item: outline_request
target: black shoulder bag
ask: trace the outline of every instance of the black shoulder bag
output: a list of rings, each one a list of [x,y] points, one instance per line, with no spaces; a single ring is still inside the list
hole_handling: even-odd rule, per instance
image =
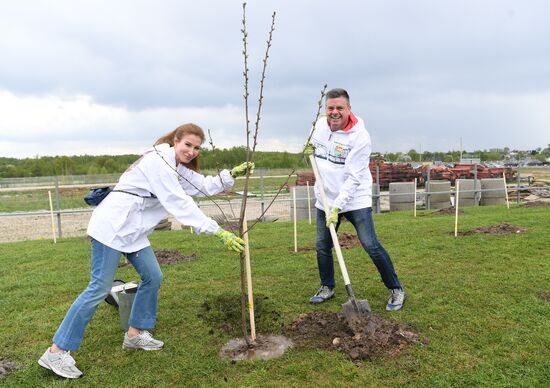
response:
[[[114,192],[122,192],[131,195],[143,198],[158,198],[154,194],[150,193],[150,196],[142,196],[137,194],[122,190],[113,190],[113,186],[107,186],[105,187],[93,188],[85,195],[84,200],[88,205],[93,206],[97,206],[106,198],[109,193]]]

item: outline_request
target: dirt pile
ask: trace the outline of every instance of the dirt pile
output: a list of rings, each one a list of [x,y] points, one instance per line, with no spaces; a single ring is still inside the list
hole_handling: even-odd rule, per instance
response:
[[[503,235],[514,234],[521,234],[526,233],[527,229],[504,223],[506,224],[499,224],[491,226],[484,227],[480,227],[472,230],[466,231],[460,231],[456,234],[463,236],[466,236],[476,234]],[[454,232],[450,233],[454,235]]]
[[[347,232],[343,232],[338,235],[339,244],[341,248],[349,249],[354,247],[361,246],[360,241],[357,236]],[[313,251],[317,248],[310,246],[297,247],[298,252],[303,252]],[[294,251],[294,247],[290,247],[289,250]]]
[[[154,252],[158,260],[159,264],[175,264],[181,262],[186,262],[194,260],[198,257],[196,253],[189,255],[183,255],[177,251],[167,250],[155,250]]]
[[[399,354],[412,344],[427,344],[427,340],[422,340],[418,334],[407,325],[372,315],[372,319],[376,322],[376,331],[371,335],[355,334],[347,324],[344,315],[332,312],[313,312],[301,314],[291,323],[283,327],[282,332],[294,341],[297,347],[309,347],[340,351],[346,354],[354,361],[369,360],[379,356],[390,356]]]
[[[340,234],[339,234],[338,238],[341,248],[347,248],[347,249],[362,245],[361,244],[360,241],[357,236],[349,233],[344,232]]]
[[[527,229],[521,228],[510,224],[504,223],[506,224],[501,224],[490,226],[485,227],[481,227],[474,229],[473,233],[480,233],[494,235],[512,234],[516,234],[525,233]]]
[[[1,380],[14,370],[17,369],[17,365],[13,362],[9,360],[1,358],[0,359],[0,380]]]
[[[546,201],[536,200],[537,201],[528,202],[524,202],[521,206],[525,208],[540,207],[550,206],[550,202]]]
[[[443,208],[432,212],[431,214],[434,215],[455,215],[456,213],[456,209],[453,207],[449,207],[447,208]],[[459,214],[464,214],[464,210],[460,209],[458,211]]]

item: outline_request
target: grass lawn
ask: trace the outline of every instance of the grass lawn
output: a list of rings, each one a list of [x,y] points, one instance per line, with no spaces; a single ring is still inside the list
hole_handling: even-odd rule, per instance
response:
[[[454,216],[434,216],[428,211],[419,211],[417,219],[406,213],[375,214],[378,235],[393,259],[397,272],[409,295],[403,311],[390,314],[384,310],[387,294],[371,261],[360,248],[344,249],[344,254],[357,299],[368,299],[376,315],[409,324],[428,341],[427,345],[413,345],[398,356],[380,358],[355,364],[340,352],[308,348],[294,348],[280,358],[267,361],[229,362],[217,357],[221,347],[240,332],[221,333],[215,325],[198,316],[205,301],[234,295],[237,306],[240,287],[238,255],[224,251],[214,237],[193,235],[182,231],[157,231],[150,238],[155,249],[176,250],[185,255],[196,252],[197,260],[162,266],[164,279],[160,292],[158,320],[154,335],[167,343],[161,352],[136,352],[121,350],[122,337],[117,309],[102,302],[88,329],[81,348],[74,355],[85,376],[76,381],[65,381],[39,366],[37,360],[46,348],[67,309],[89,280],[90,243],[84,238],[61,239],[54,245],[50,240],[0,244],[0,357],[16,362],[20,367],[0,382],[8,386],[180,386],[392,386],[400,384],[412,386],[547,386],[550,379],[550,302],[539,295],[550,294],[550,207],[531,208],[479,207],[467,208],[459,220],[459,231],[465,231],[484,226],[507,223],[527,229],[526,234],[492,235],[476,234],[453,237]],[[310,305],[307,300],[318,287],[318,275],[314,251],[293,254],[292,223],[263,223],[256,226],[250,234],[254,292],[264,298],[263,308],[272,314],[271,319],[261,320],[257,332],[275,333],[302,313],[319,310],[339,312],[347,298],[337,269],[337,296],[321,306]],[[299,246],[314,246],[315,226],[299,223]],[[126,280],[139,280],[132,266],[120,267],[117,277]],[[352,231],[350,223],[344,223],[341,231]]]

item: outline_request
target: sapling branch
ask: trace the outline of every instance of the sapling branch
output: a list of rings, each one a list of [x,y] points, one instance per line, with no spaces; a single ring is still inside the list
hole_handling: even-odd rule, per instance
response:
[[[287,185],[290,178],[296,171],[295,167],[291,171],[286,178],[283,184],[279,188],[277,192],[273,198],[268,204],[261,214],[255,221],[244,233],[246,233],[252,229],[259,221],[263,219],[264,216],[277,198],[280,194],[283,188]],[[308,144],[311,139],[315,125],[319,118],[322,106],[322,103],[324,96],[325,98],[327,85],[326,83],[321,91],[321,96],[318,102],[318,107],[316,115],[314,120],[312,123],[312,128],[305,144]],[[305,146],[302,152],[302,159],[304,156]]]

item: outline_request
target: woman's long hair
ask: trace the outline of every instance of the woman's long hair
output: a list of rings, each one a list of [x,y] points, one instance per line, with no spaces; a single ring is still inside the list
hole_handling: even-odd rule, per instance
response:
[[[164,135],[157,140],[154,145],[167,144],[173,147],[175,142],[179,142],[186,135],[190,134],[195,135],[201,138],[201,143],[205,141],[205,136],[203,131],[200,127],[196,125],[191,123],[187,123],[180,126],[174,130]],[[192,160],[188,163],[184,163],[184,165],[194,171],[199,171],[199,156],[198,156]]]

